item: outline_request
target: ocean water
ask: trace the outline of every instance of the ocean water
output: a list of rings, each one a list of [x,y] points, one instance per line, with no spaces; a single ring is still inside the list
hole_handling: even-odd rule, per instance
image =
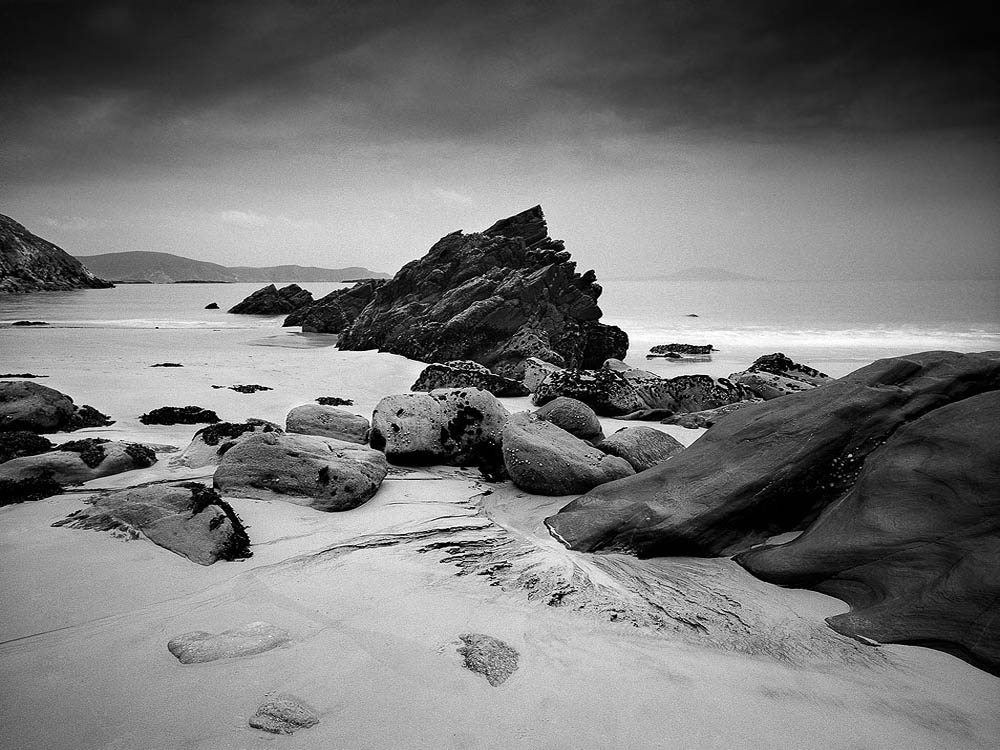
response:
[[[668,376],[700,372],[721,377],[744,367],[760,355],[778,351],[837,377],[879,358],[935,349],[966,351],[1000,350],[1000,287],[995,281],[938,281],[784,282],[762,281],[681,282],[636,280],[607,282],[600,301],[605,321],[622,327],[630,336],[629,362]],[[43,345],[47,337],[28,337],[26,329],[5,330],[16,320],[42,320],[52,328],[80,329],[75,336],[87,337],[86,329],[195,329],[199,330],[256,329],[273,344],[302,347],[302,336],[280,326],[283,317],[230,315],[224,311],[262,286],[258,283],[235,284],[121,285],[113,289],[46,292],[27,295],[0,295],[0,343],[5,347]],[[680,360],[644,359],[651,346],[672,343],[711,344],[718,350],[710,357]],[[318,297],[348,284],[298,282]],[[218,303],[220,310],[203,309],[210,302]]]

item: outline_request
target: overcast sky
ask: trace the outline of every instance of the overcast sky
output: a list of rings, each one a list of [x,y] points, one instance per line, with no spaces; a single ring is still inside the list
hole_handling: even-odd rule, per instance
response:
[[[163,251],[231,265],[361,265],[390,273],[454,229],[473,231],[540,202],[553,237],[562,238],[582,268],[596,267],[599,278],[664,273],[692,266],[718,266],[763,277],[1000,277],[1000,43],[990,3],[791,0],[655,0],[647,2],[352,2],[0,0],[0,210],[76,255],[129,250]]]

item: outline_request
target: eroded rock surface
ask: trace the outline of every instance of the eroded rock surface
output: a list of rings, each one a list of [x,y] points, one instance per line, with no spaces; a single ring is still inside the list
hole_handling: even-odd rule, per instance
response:
[[[795,362],[780,352],[760,357],[745,371],[734,373],[729,376],[730,380],[745,386],[764,399],[771,399],[829,384],[833,380],[828,376],[810,367]]]
[[[76,512],[52,525],[112,532],[132,538],[144,536],[154,543],[201,565],[210,565],[219,560],[234,560],[251,557],[250,541],[243,524],[229,504],[222,500],[216,492],[198,483],[185,483],[176,485],[158,485],[134,488],[102,494],[93,499],[90,507]]]
[[[276,734],[291,734],[301,729],[312,727],[320,721],[314,710],[310,708],[301,701],[291,696],[275,696],[267,700],[258,707],[255,713],[248,721],[249,726]]]
[[[478,388],[488,391],[498,397],[515,397],[528,395],[528,389],[519,381],[497,375],[484,366],[468,360],[440,363],[432,363],[425,368],[411,387],[411,391],[426,392],[444,388]]]
[[[216,634],[200,631],[193,631],[176,636],[168,642],[167,649],[183,664],[202,663],[227,658],[234,658],[259,654],[290,642],[292,638],[286,631],[267,622],[257,621]]]
[[[239,314],[266,315],[286,315],[314,301],[311,293],[303,289],[296,284],[291,284],[279,289],[272,283],[254,292],[246,298],[229,309],[228,313]]]
[[[828,508],[800,537],[784,545],[757,547],[737,556],[737,561],[759,578],[788,586],[811,588],[847,601],[852,610],[826,620],[837,632],[887,642],[941,645],[1000,674],[1000,392],[994,391],[946,405],[900,427],[881,447],[869,456],[851,492]]]
[[[457,651],[463,656],[465,668],[484,676],[490,685],[497,688],[506,681],[518,668],[519,653],[503,641],[488,635],[477,633],[467,633],[459,636],[463,644]]]
[[[438,241],[424,257],[406,264],[393,279],[378,288],[373,298],[352,323],[341,331],[339,348],[354,350],[378,349],[426,362],[473,360],[506,377],[519,380],[524,374],[524,360],[533,356],[561,366],[596,367],[608,357],[623,357],[629,340],[622,330],[599,323],[602,312],[596,303],[601,291],[592,270],[580,275],[561,242],[549,239],[541,208],[536,206],[476,234],[451,233]]]
[[[387,282],[383,279],[366,279],[347,289],[336,290],[318,300],[304,305],[290,314],[283,322],[283,327],[301,325],[303,332],[327,333],[337,334],[353,323],[361,312],[373,299],[376,291]]]
[[[951,352],[927,352],[903,357],[880,360],[823,387],[742,408],[728,416],[673,459],[638,475],[594,488],[545,521],[555,536],[575,550],[622,549],[645,555],[715,555],[736,553],[781,532],[804,529],[828,503],[837,499],[853,486],[868,456],[903,425],[948,404],[1000,387],[1000,353],[962,354]]]

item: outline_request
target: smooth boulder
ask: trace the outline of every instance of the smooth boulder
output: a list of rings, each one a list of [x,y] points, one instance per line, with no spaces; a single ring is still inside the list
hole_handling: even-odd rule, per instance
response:
[[[291,433],[321,436],[363,445],[368,445],[370,430],[369,420],[364,417],[336,407],[317,404],[305,404],[293,408],[286,416],[285,432]]]
[[[0,431],[25,431],[48,433],[81,429],[87,427],[106,426],[114,422],[89,405],[77,407],[71,397],[54,389],[34,382],[18,381],[1,381],[0,386]]]
[[[201,663],[224,659],[256,655],[286,644],[292,640],[288,632],[283,629],[263,621],[256,621],[215,634],[202,631],[194,631],[181,634],[170,639],[167,645],[168,650],[183,664]]]
[[[557,397],[541,407],[534,412],[535,416],[552,423],[580,439],[595,445],[604,439],[603,429],[595,411],[581,401],[567,397]]]
[[[623,428],[596,444],[598,450],[622,458],[628,462],[637,473],[647,470],[665,461],[683,450],[684,446],[676,439],[664,432],[651,427],[636,426]]]
[[[488,391],[497,397],[516,397],[528,395],[528,390],[521,382],[495,374],[484,366],[470,360],[457,360],[441,363],[432,363],[423,370],[410,390],[416,392],[427,392],[444,388],[478,388]]]
[[[11,482],[21,482],[43,476],[62,486],[83,483],[100,477],[109,476],[150,466],[157,461],[154,451],[140,444],[125,442],[115,442],[97,439],[67,442],[47,452],[15,458],[0,464],[0,480]]]
[[[230,448],[222,457],[214,476],[214,487],[224,494],[270,500],[278,499],[328,512],[350,510],[366,502],[376,493],[387,473],[388,468],[385,456],[380,452],[352,443],[316,436],[271,432],[256,434]]]
[[[240,423],[219,422],[200,429],[194,435],[190,443],[172,462],[185,466],[195,468],[218,463],[223,455],[236,444],[257,433],[281,432],[281,428],[276,424],[260,419],[252,418]]]
[[[882,642],[937,644],[1000,674],[1000,392],[994,391],[946,405],[900,427],[883,446],[870,455],[852,491],[825,511],[801,536],[784,545],[758,547],[738,555],[736,561],[761,579],[788,586],[809,588],[843,599],[851,605],[851,611],[826,620],[838,632]]]
[[[739,552],[776,534],[806,528],[827,505],[852,487],[867,457],[899,427],[948,404],[1000,387],[1000,353],[962,354],[951,352],[927,352],[877,361],[821,388],[747,406],[729,415],[670,461],[630,478],[597,487],[545,520],[551,532],[568,546],[577,550],[621,549],[647,556],[680,555],[712,556]]]
[[[502,428],[510,414],[490,392],[480,389],[445,389],[427,393],[392,394],[379,401],[373,412],[371,440],[372,447],[385,452],[389,460],[395,463],[416,465],[443,464],[466,466],[492,461],[499,449]]]
[[[534,494],[547,495],[565,495],[583,492],[604,483],[634,474],[632,467],[623,459],[604,453],[555,425],[526,412],[511,415],[503,429],[502,444],[504,464],[511,479],[517,487]]]
[[[110,531],[136,538],[141,534],[156,544],[201,565],[210,565],[219,560],[235,560],[251,557],[250,542],[245,527],[232,508],[212,490],[198,483],[186,483],[175,485],[159,485],[127,489],[96,496],[89,507],[74,513],[53,525],[102,531]]]

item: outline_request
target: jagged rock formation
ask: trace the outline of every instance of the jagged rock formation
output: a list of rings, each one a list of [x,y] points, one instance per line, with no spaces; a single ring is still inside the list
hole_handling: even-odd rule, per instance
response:
[[[202,663],[220,659],[241,657],[258,654],[286,644],[292,640],[288,632],[267,622],[257,621],[215,634],[202,631],[193,631],[176,636],[168,641],[167,648],[182,664]]]
[[[608,357],[623,357],[628,345],[627,335],[619,329],[599,323],[602,312],[596,303],[601,291],[593,271],[579,275],[561,241],[550,240],[540,206],[501,221],[478,234],[451,233],[436,243],[424,257],[406,264],[393,279],[378,288],[373,299],[353,322],[342,330],[338,347],[350,350],[378,349],[426,362],[473,360],[508,378],[521,379],[525,359],[535,356],[564,367],[596,367]]]
[[[528,395],[528,391],[521,382],[497,375],[484,366],[468,360],[460,360],[443,363],[434,363],[425,368],[418,377],[417,381],[411,386],[411,390],[428,392],[443,388],[479,388],[488,391],[498,397],[515,397]]]
[[[108,288],[114,286],[111,282],[98,278],[76,259],[55,245],[33,234],[20,224],[7,216],[0,215],[0,293],[20,293],[88,288]]]
[[[533,494],[548,495],[567,495],[582,492],[601,484],[633,474],[634,470],[626,460],[604,453],[552,423],[524,411],[511,416],[503,427],[502,448],[504,463],[508,474],[516,486]]]
[[[141,535],[158,545],[201,565],[210,565],[219,560],[234,560],[251,557],[250,541],[243,524],[231,507],[216,492],[198,483],[186,483],[177,485],[138,487],[104,494],[93,499],[91,507],[76,512],[52,525],[112,532],[135,539]]]
[[[234,314],[269,315],[286,315],[314,301],[311,293],[294,284],[277,289],[273,283],[254,292],[246,298],[232,307],[226,312]]]
[[[304,332],[329,333],[335,334],[339,333],[355,321],[361,312],[374,298],[376,291],[387,282],[383,279],[366,279],[356,283],[353,287],[334,291],[316,301],[304,305],[290,314],[283,322],[284,327],[300,325]]]
[[[756,576],[781,585],[811,588],[847,601],[853,609],[826,620],[837,632],[886,642],[917,643],[944,646],[1000,675],[1000,392],[993,391],[943,406],[899,428],[884,445],[869,456],[853,489],[794,541],[778,546],[757,547],[736,557],[737,561]]]
[[[86,427],[105,426],[112,424],[112,420],[89,405],[76,406],[71,397],[56,390],[33,382],[12,381],[0,383],[0,431],[27,431],[47,433],[78,430]]]
[[[734,373],[729,376],[730,380],[745,386],[764,399],[771,399],[829,384],[832,380],[829,376],[810,367],[796,363],[780,352],[760,357],[745,371]]]
[[[852,488],[868,457],[902,425],[942,407],[1000,387],[1000,353],[972,354],[928,352],[878,361],[823,387],[744,407],[724,419],[672,460],[635,476],[597,487],[545,521],[551,532],[565,544],[577,550],[622,549],[645,555],[715,555],[739,552],[778,533],[806,528],[823,508]]]
[[[214,476],[214,486],[226,495],[285,501],[329,512],[350,510],[368,501],[376,493],[387,473],[388,467],[385,456],[380,452],[356,444],[325,437],[268,432],[255,434],[236,444],[223,455]]]

